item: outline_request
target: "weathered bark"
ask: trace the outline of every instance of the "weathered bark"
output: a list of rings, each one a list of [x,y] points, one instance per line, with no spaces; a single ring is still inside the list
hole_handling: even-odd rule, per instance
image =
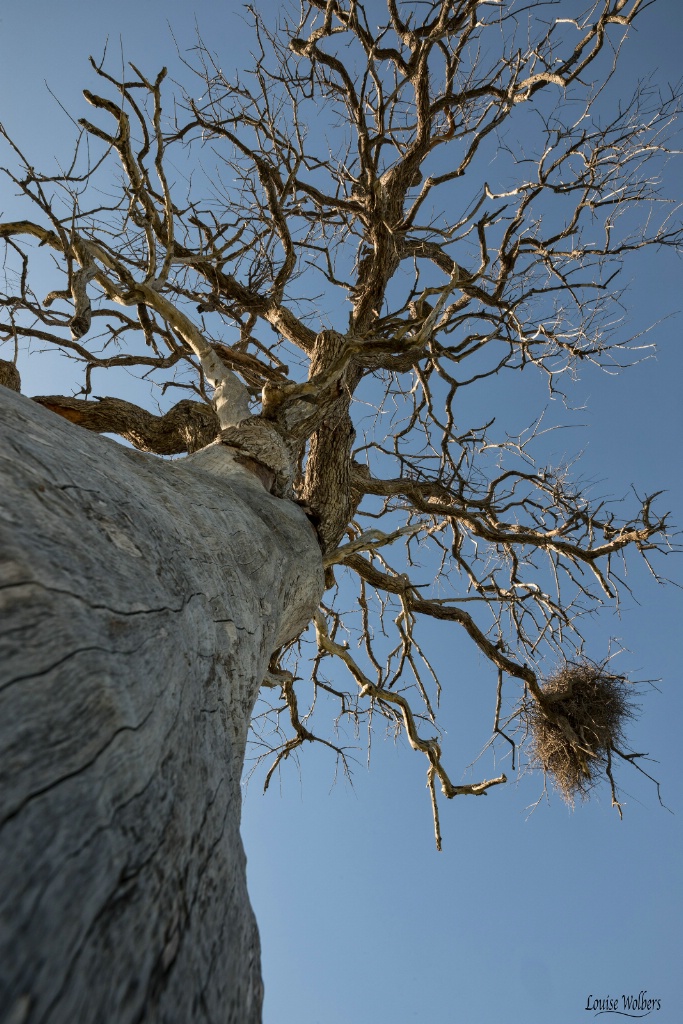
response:
[[[0,864],[0,1020],[5,1024],[259,1022],[261,993],[258,934],[246,892],[244,855],[239,833],[241,769],[250,714],[273,649],[298,633],[313,613],[323,588],[320,550],[312,527],[295,503],[275,498],[219,443],[178,462],[164,462],[93,435],[8,390],[0,389]]]
[[[123,437],[139,450],[152,452],[163,455],[170,455],[188,452],[193,453],[208,445],[218,437],[220,426],[217,415],[210,405],[190,400],[181,400],[162,416],[156,416],[141,407],[117,398],[106,397],[95,401],[58,396],[33,396],[32,400],[72,422],[98,433],[116,433]]]
[[[318,534],[325,554],[332,551],[339,543],[353,515],[354,497],[351,486],[351,455],[356,432],[350,414],[351,394],[361,379],[358,367],[347,370],[334,386],[337,395],[329,400],[324,421],[311,437],[303,498],[316,516]],[[309,371],[309,377],[324,373],[339,357],[345,342],[344,336],[335,331],[325,331],[318,336]]]
[[[21,386],[21,381],[19,373],[16,367],[13,363],[0,358],[0,385],[1,385],[19,393]]]

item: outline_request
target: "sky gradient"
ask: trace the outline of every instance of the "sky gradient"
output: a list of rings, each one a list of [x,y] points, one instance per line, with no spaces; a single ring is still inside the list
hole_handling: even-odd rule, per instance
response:
[[[616,665],[637,679],[658,681],[655,687],[643,686],[643,715],[630,732],[631,747],[651,754],[668,811],[659,806],[654,786],[634,772],[621,771],[626,813],[620,822],[605,788],[572,813],[554,793],[530,812],[542,791],[538,776],[525,775],[481,798],[440,803],[444,853],[435,851],[423,760],[404,743],[375,737],[369,771],[361,750],[351,786],[342,780],[334,785],[334,761],[317,749],[303,751],[298,768],[289,765],[263,797],[257,775],[246,791],[243,820],[251,896],[260,925],[266,993],[264,1024],[424,1024],[573,1024],[594,1019],[586,1000],[646,991],[662,1004],[648,1019],[670,1024],[683,1012],[681,953],[683,783],[680,767],[681,677],[683,603],[680,588],[661,588],[633,559],[633,570],[619,618],[609,610],[588,625],[588,637],[599,656],[613,637],[627,649]],[[99,1],[6,0],[0,9],[0,121],[39,166],[68,157],[75,128],[45,85],[76,118],[88,112],[80,90],[93,84],[87,54],[123,53],[151,76],[167,64],[172,78],[178,59],[171,29],[182,52],[193,44],[194,23],[224,59],[226,72],[248,61],[249,33],[235,3],[146,0]],[[571,393],[576,414],[552,407],[550,419],[573,424],[547,441],[557,458],[584,452],[576,472],[605,494],[667,490],[664,503],[683,526],[681,466],[683,358],[680,317],[682,264],[669,253],[652,252],[635,259],[628,270],[626,333],[648,330],[658,354],[616,376],[590,371]],[[472,760],[489,736],[493,673],[476,652],[455,633],[451,644],[440,639],[435,658],[444,676],[445,760],[454,770]],[[624,55],[628,75],[675,82],[680,74],[681,8],[677,0],[659,0],[641,18]],[[68,389],[68,366],[39,360],[20,363],[27,395]],[[521,430],[530,418],[510,383],[494,382],[488,396]],[[14,219],[16,206],[9,183],[0,179],[0,219]],[[680,563],[672,558],[664,569],[681,581]],[[0,146],[0,167],[11,162],[6,147]]]

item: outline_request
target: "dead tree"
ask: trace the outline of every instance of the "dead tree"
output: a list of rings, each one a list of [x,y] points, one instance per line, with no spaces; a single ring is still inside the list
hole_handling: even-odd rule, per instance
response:
[[[6,342],[3,382],[17,391],[16,356],[27,345],[59,348],[84,372],[76,396],[34,396],[35,435],[28,404],[7,398],[8,480],[40,497],[32,516],[0,520],[8,555],[5,697],[8,748],[20,733],[25,753],[8,758],[6,825],[21,867],[39,844],[42,865],[16,905],[14,931],[36,940],[31,909],[44,898],[44,870],[57,886],[86,805],[93,828],[118,839],[98,851],[91,890],[77,871],[65,877],[89,894],[65,945],[54,930],[41,935],[45,969],[34,991],[22,946],[8,937],[13,972],[6,985],[12,1021],[73,1020],[100,970],[107,978],[97,998],[116,1001],[118,1020],[257,1020],[258,981],[239,991],[234,982],[246,969],[233,924],[212,917],[198,940],[188,903],[162,900],[143,939],[150,951],[133,986],[124,952],[110,965],[112,937],[131,936],[153,898],[151,887],[131,887],[122,863],[144,862],[145,840],[113,813],[136,798],[146,776],[135,758],[121,785],[97,754],[121,734],[135,750],[137,724],[156,702],[178,733],[155,754],[182,806],[169,819],[180,836],[178,858],[155,858],[160,887],[191,875],[204,820],[220,787],[219,741],[197,759],[192,737],[205,684],[222,716],[222,738],[236,730],[220,804],[238,862],[239,779],[247,727],[262,684],[271,705],[258,715],[258,740],[272,772],[307,742],[322,741],[347,765],[344,745],[314,724],[314,706],[354,725],[385,720],[425,756],[438,846],[437,796],[484,795],[506,775],[456,783],[438,737],[438,682],[419,638],[422,620],[441,620],[453,646],[472,641],[490,664],[494,738],[517,751],[515,728],[545,730],[544,749],[564,744],[580,794],[606,773],[618,808],[613,764],[637,759],[623,744],[622,721],[591,728],[576,710],[580,680],[600,678],[623,697],[620,676],[586,670],[580,616],[619,599],[621,561],[631,553],[647,560],[671,549],[666,520],[647,496],[630,508],[592,503],[563,466],[535,466],[532,435],[499,437],[492,422],[462,423],[462,390],[499,375],[540,374],[555,392],[585,363],[614,366],[632,359],[631,346],[612,315],[620,266],[630,253],[650,245],[680,247],[681,233],[657,189],[678,99],[646,85],[611,109],[604,92],[642,0],[598,0],[585,9],[576,3],[511,5],[473,0],[388,1],[380,29],[356,0],[308,0],[299,17],[273,30],[253,11],[257,58],[247,75],[228,79],[209,48],[200,43],[183,67],[202,84],[172,98],[165,69],[153,79],[132,65],[124,80],[92,60],[101,89],[83,93],[90,106],[70,168],[46,174],[7,136],[18,214],[0,225],[7,255],[0,339]],[[121,645],[100,640],[134,620],[143,647],[152,609],[171,623],[159,642],[164,658],[132,660],[125,676],[131,699],[92,681],[93,674],[116,680]],[[234,575],[250,553],[220,538],[233,499],[247,503],[244,520],[269,558],[254,560],[254,593]],[[114,566],[103,607],[85,582],[109,571],[95,546],[95,525],[130,565],[166,567],[151,584]],[[148,382],[162,416],[120,397],[92,395],[122,367]],[[58,718],[65,741],[50,747],[45,717],[69,679],[79,706]],[[183,719],[163,686],[185,657],[192,678]],[[205,876],[219,894],[229,877],[241,892],[244,877],[218,857]],[[53,290],[39,298],[33,267],[47,250],[52,256]],[[61,424],[53,414],[93,432],[119,434],[145,457]],[[50,540],[41,541],[40,486],[51,490]],[[560,661],[563,690],[545,683],[542,665],[550,652]],[[210,953],[208,968],[177,952],[193,944]],[[38,680],[47,704],[26,705],[21,694]],[[502,687],[517,687],[507,725],[502,717]],[[89,702],[114,701],[117,710],[100,721]],[[268,626],[249,638],[249,617],[260,614]],[[85,805],[79,778],[86,766],[93,782]],[[48,832],[30,824],[42,799]],[[58,522],[74,514],[78,529],[59,534]],[[91,614],[72,618],[80,594]],[[50,807],[63,823],[50,839]],[[154,458],[189,452],[181,463]],[[195,1003],[177,1002],[189,985]]]

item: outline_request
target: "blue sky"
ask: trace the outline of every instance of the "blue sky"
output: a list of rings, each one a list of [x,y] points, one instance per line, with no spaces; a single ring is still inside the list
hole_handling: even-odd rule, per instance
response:
[[[642,698],[643,714],[631,733],[632,745],[660,761],[653,767],[673,815],[659,806],[653,787],[633,772],[621,774],[626,798],[623,822],[611,809],[608,791],[572,812],[555,796],[529,813],[540,792],[539,779],[527,776],[480,799],[463,798],[441,806],[444,853],[435,853],[423,761],[404,744],[376,738],[370,769],[357,765],[353,788],[334,780],[334,764],[318,750],[303,751],[300,774],[290,767],[263,797],[256,779],[246,794],[243,830],[249,863],[250,890],[261,928],[266,995],[265,1024],[403,1024],[432,1021],[456,1024],[569,1024],[594,1018],[585,1008],[587,997],[647,992],[663,1005],[652,1017],[663,1024],[679,1019],[683,1006],[681,971],[681,871],[683,800],[680,765],[682,591],[658,587],[635,563],[629,580],[640,603],[626,595],[620,618],[609,611],[589,624],[589,637],[598,652],[615,636],[628,649],[618,663],[637,678],[662,680]],[[93,84],[86,56],[99,56],[105,42],[153,75],[165,63],[173,70],[177,57],[168,22],[182,50],[193,44],[194,20],[229,68],[245,64],[250,38],[235,3],[146,0],[90,1],[5,0],[0,11],[0,120],[38,164],[69,152],[73,126],[46,90],[45,82],[76,117],[87,113],[79,90]],[[615,377],[591,372],[573,391],[574,428],[554,434],[557,456],[584,451],[580,472],[611,494],[667,488],[665,503],[683,525],[683,490],[680,473],[682,356],[680,315],[651,328],[658,356]],[[460,637],[438,634],[435,656],[445,678],[446,761],[456,775],[486,740],[491,704],[491,670]],[[628,71],[674,82],[680,74],[681,10],[677,0],[659,0],[641,19],[625,56]],[[649,327],[681,306],[681,263],[667,254],[650,252],[629,269],[629,333]],[[68,388],[67,369],[38,361],[23,365],[25,392],[32,394]],[[502,413],[514,420],[518,409],[508,386],[495,385]],[[0,219],[12,219],[13,195],[0,180]],[[570,415],[552,407],[549,415],[566,423]],[[671,559],[668,574],[683,576]]]

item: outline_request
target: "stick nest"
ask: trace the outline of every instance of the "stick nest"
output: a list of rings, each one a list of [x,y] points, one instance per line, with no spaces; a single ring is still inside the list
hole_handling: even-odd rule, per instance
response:
[[[623,745],[625,724],[636,715],[632,684],[624,677],[607,672],[604,665],[584,661],[580,663],[567,663],[545,681],[542,687],[545,702],[535,701],[528,711],[531,764],[543,769],[567,804],[573,807],[577,796],[584,800],[604,774],[611,778],[611,754]]]

